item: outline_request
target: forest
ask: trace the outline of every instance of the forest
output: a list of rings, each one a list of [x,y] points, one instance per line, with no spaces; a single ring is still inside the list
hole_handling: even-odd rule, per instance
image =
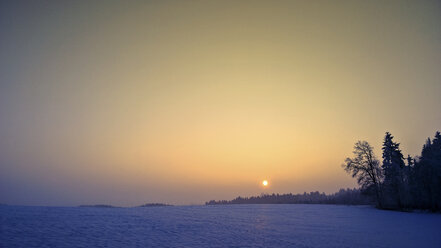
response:
[[[373,203],[371,198],[366,195],[362,194],[361,189],[351,189],[340,189],[337,193],[326,195],[328,194],[317,192],[319,191],[314,192],[299,194],[262,194],[261,196],[243,197],[238,197],[230,201],[224,200],[217,201],[213,200],[206,202],[206,205],[238,204],[334,204],[357,205],[365,205]]]
[[[439,130],[435,135],[433,139],[428,138],[422,148],[421,154],[413,157],[408,155],[405,159],[400,148],[400,143],[394,141],[394,137],[387,131],[383,140],[382,151],[382,162],[377,158],[373,152],[373,148],[367,141],[359,141],[355,144],[352,158],[346,158],[343,168],[355,178],[356,178],[362,192],[372,197],[378,208],[406,211],[416,209],[421,209],[433,211],[441,211],[441,136]]]
[[[342,189],[337,193],[329,194],[314,192],[299,194],[263,194],[259,196],[245,197],[238,197],[230,201],[224,200],[217,201],[213,200],[206,202],[206,205],[231,204],[330,204],[363,205],[373,204],[378,208],[383,209],[407,211],[418,209],[434,211],[441,211],[441,134],[437,131],[433,139],[428,138],[422,148],[421,154],[413,157],[409,155],[405,158],[400,148],[400,143],[395,142],[393,136],[386,131],[382,147],[382,160],[377,159],[373,147],[366,141],[359,141],[355,143],[352,158],[347,158],[342,166],[352,177],[356,178],[360,188],[356,189]]]

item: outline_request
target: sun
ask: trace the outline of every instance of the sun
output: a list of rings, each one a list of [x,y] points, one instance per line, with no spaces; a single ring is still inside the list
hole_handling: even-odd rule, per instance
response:
[[[267,180],[263,180],[262,183],[262,185],[266,187],[267,185],[268,187],[268,181]]]

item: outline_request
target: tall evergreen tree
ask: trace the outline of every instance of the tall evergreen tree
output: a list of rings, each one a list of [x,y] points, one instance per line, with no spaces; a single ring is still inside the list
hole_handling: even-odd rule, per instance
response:
[[[404,184],[404,169],[405,165],[404,161],[404,157],[399,147],[399,143],[393,142],[393,136],[388,132],[386,132],[382,148],[383,152],[382,159],[383,157],[383,162],[382,166],[384,173],[384,178],[385,200],[386,207],[393,207],[403,208],[405,204],[405,196],[406,194]]]
[[[434,201],[435,203],[434,210],[440,210],[441,208],[441,135],[439,131],[436,133],[432,143],[432,147],[433,157],[432,161],[433,171],[434,172],[432,176],[433,178],[432,180],[434,192]]]
[[[429,159],[431,156],[431,146],[432,144],[430,138],[428,138],[423,146],[422,150],[421,155],[417,161],[415,161],[414,171],[412,179],[413,183],[412,193],[413,197],[413,204],[415,208],[430,209],[432,204],[430,177],[431,177],[431,167],[429,163]]]
[[[436,132],[434,139],[431,141],[429,137],[423,147],[420,159],[416,168],[417,179],[417,183],[420,193],[419,201],[418,207],[422,208],[426,208],[430,209],[434,211],[441,209],[441,137],[440,132]]]
[[[414,164],[413,159],[410,155],[411,154],[408,154],[407,161],[407,166],[409,167],[413,167]]]

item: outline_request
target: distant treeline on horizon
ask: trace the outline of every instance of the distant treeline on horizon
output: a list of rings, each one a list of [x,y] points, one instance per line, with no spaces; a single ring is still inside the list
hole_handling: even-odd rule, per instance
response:
[[[259,196],[245,197],[238,197],[230,201],[226,200],[220,200],[218,201],[212,200],[205,203],[207,205],[237,204],[330,204],[353,205],[370,205],[374,204],[372,198],[366,195],[363,195],[360,189],[351,189],[340,189],[337,193],[326,195],[328,194],[317,192],[319,191],[314,192],[299,194],[291,194],[293,193],[285,194],[263,194]]]

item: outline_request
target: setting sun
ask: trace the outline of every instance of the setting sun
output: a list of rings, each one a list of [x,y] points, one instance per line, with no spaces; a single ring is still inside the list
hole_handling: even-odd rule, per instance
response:
[[[267,185],[268,187],[268,182],[269,181],[266,180],[262,181],[262,185],[266,187]]]

